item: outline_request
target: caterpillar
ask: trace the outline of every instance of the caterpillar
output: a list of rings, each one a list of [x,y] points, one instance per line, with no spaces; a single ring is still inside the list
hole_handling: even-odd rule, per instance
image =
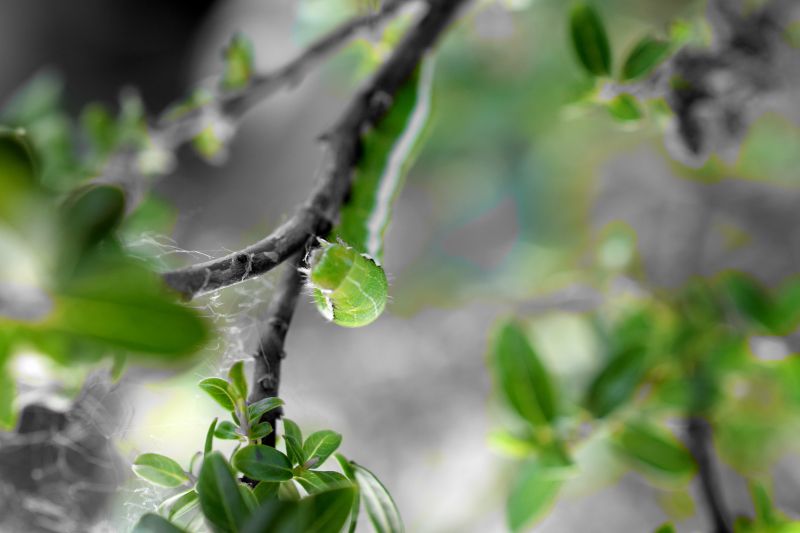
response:
[[[320,241],[321,246],[309,254],[308,282],[319,310],[329,320],[344,327],[358,327],[371,323],[384,311],[388,297],[388,284],[385,272],[380,264],[383,254],[383,238],[391,216],[391,209],[401,187],[404,177],[429,116],[434,62],[433,57],[426,57],[413,75],[395,95],[390,110],[362,139],[362,156],[355,170],[348,202],[341,210],[339,222],[333,232],[336,242]]]

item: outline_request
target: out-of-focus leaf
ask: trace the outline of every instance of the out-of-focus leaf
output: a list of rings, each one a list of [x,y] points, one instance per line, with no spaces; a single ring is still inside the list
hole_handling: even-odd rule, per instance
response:
[[[254,423],[261,419],[262,415],[285,404],[280,398],[274,397],[270,397],[257,401],[247,406],[249,422]]]
[[[611,71],[611,50],[604,26],[597,12],[590,4],[577,4],[570,13],[570,33],[573,48],[582,66],[591,74],[598,76],[609,76]]]
[[[489,436],[489,446],[494,449],[504,454],[512,457],[523,458],[531,455],[536,452],[537,446],[533,439],[520,437],[509,432],[500,430],[492,432]]]
[[[124,194],[120,188],[108,185],[95,185],[78,190],[67,199],[62,207],[62,243],[64,243],[64,250],[61,255],[61,263],[67,261],[71,262],[108,236],[116,229],[123,217],[125,208],[125,199]]]
[[[214,451],[206,455],[200,472],[196,489],[198,493],[200,504],[205,518],[215,531],[228,532],[239,532],[247,519],[249,510],[238,488],[238,483],[228,463],[220,452]]]
[[[655,533],[675,533],[675,529],[673,525],[670,523],[665,523],[658,527],[654,532]]]
[[[561,487],[571,472],[570,463],[559,454],[546,454],[540,457],[525,462],[520,469],[509,496],[506,510],[508,523],[512,531],[519,531],[531,525],[544,516],[554,502]]]
[[[646,373],[648,366],[648,344],[657,333],[655,326],[645,313],[637,313],[621,321],[620,325],[615,329],[611,357],[590,383],[584,403],[588,410],[599,419],[607,416],[631,398]]]
[[[763,484],[754,481],[749,483],[749,487],[755,512],[754,522],[759,525],[765,528],[770,528],[779,525],[782,521],[777,515],[772,500],[767,489]]]
[[[212,123],[200,131],[192,140],[192,146],[199,155],[209,162],[214,163],[219,163],[224,157],[225,149],[225,142],[218,134],[217,130]]]
[[[430,107],[430,99],[434,67],[432,59],[428,57],[394,96],[391,107],[386,114],[362,139],[362,152],[355,172],[348,202],[342,209],[335,235],[360,253],[366,253],[380,262],[383,255],[383,237],[390,220],[394,201],[402,187],[405,175],[413,160],[414,152],[426,125]]]
[[[99,159],[104,158],[114,149],[117,140],[116,121],[105,105],[97,103],[90,103],[83,108],[79,120],[83,130],[89,142],[90,147],[94,157]]]
[[[216,426],[219,418],[215,418],[210,425],[206,435],[204,447],[204,454],[210,453],[213,449],[213,438],[216,430]]]
[[[124,220],[119,230],[120,235],[126,240],[133,240],[148,232],[167,235],[171,233],[177,217],[175,207],[150,193]]]
[[[654,473],[670,477],[689,478],[695,470],[695,463],[691,455],[684,445],[679,441],[668,431],[642,421],[632,421],[627,423],[613,438],[619,450],[637,466],[643,466],[646,472]]]
[[[310,494],[315,493],[342,486],[353,486],[353,482],[343,475],[334,471],[320,471],[304,470],[299,476],[294,479]]]
[[[522,417],[534,425],[550,424],[557,415],[556,401],[549,374],[529,342],[526,335],[518,324],[512,321],[502,325],[496,333],[491,353],[491,360],[500,390],[512,408]]]
[[[243,499],[248,508],[251,512],[256,509],[259,505],[258,500],[253,492],[249,486],[240,483],[238,486]]]
[[[642,117],[642,112],[635,98],[629,94],[623,93],[610,100],[607,104],[607,108],[611,116],[615,119],[621,122],[628,122],[640,120]]]
[[[14,407],[14,402],[16,394],[16,383],[7,367],[7,362],[10,355],[10,342],[0,334],[0,428],[7,430],[12,430],[16,423],[17,416]]]
[[[36,166],[33,152],[25,135],[17,131],[4,128],[0,128],[0,221],[5,222],[19,229],[24,229],[25,222],[36,204],[32,199],[38,192]]]
[[[748,319],[766,328],[771,330],[775,324],[774,317],[770,295],[761,285],[748,275],[736,272],[728,272],[719,279],[722,288],[740,313]]]
[[[272,482],[260,481],[253,490],[257,500],[260,504],[272,499],[276,499],[279,485],[279,482]]]
[[[198,506],[199,502],[197,492],[193,489],[176,495],[164,501],[159,507],[159,512],[167,515],[168,519],[173,520],[177,519],[189,512],[193,509]]]
[[[238,450],[234,455],[232,461],[234,467],[250,478],[261,481],[285,481],[293,478],[292,465],[288,457],[279,451],[269,446],[261,445],[249,445]]]
[[[244,361],[238,361],[231,366],[228,375],[228,379],[232,386],[232,390],[236,392],[239,399],[247,399],[248,390],[247,381],[244,374]]]
[[[669,54],[671,50],[671,43],[648,36],[647,36],[641,39],[634,47],[624,62],[622,69],[621,81],[629,81],[643,77],[648,74],[664,60]]]
[[[230,388],[230,384],[224,379],[215,377],[211,377],[203,379],[198,385],[198,386],[227,411],[234,412],[234,401],[232,397],[232,392]]]
[[[132,467],[135,474],[141,478],[154,484],[165,487],[174,488],[188,482],[188,478],[185,472],[176,461],[168,457],[154,453],[146,453],[138,456],[134,462]]]
[[[393,533],[405,531],[400,514],[394,501],[386,488],[373,473],[364,467],[351,461],[350,463],[353,469],[367,513],[376,533]]]
[[[285,501],[300,501],[300,494],[294,481],[292,480],[288,480],[279,483],[278,490],[278,499]]]
[[[254,55],[252,43],[248,37],[241,33],[236,33],[224,51],[224,57],[225,63],[221,83],[222,87],[227,90],[233,90],[240,89],[246,86],[252,78],[254,71]]]
[[[356,491],[353,486],[332,489],[314,494],[297,502],[292,501],[270,500],[262,504],[253,514],[245,526],[244,533],[339,533],[346,524]]]
[[[134,527],[131,533],[186,533],[185,530],[175,525],[168,520],[154,513],[147,513],[140,518],[140,519]]]
[[[214,432],[214,437],[225,440],[239,440],[243,437],[237,432],[238,426],[233,423],[229,421],[224,421],[218,424]]]
[[[340,445],[342,440],[342,435],[330,430],[321,430],[313,433],[308,437],[303,445],[303,455],[307,463],[313,462],[313,467],[321,466],[330,455],[336,451]]]

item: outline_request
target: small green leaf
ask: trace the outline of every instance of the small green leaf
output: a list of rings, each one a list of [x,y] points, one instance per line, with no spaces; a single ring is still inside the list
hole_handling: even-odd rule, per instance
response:
[[[229,381],[232,386],[232,390],[235,391],[240,399],[246,399],[248,394],[248,388],[247,381],[244,374],[244,361],[237,361],[230,369],[228,375]]]
[[[213,449],[213,439],[215,432],[218,419],[219,418],[215,418],[210,425],[206,435],[204,449],[204,455],[210,453]]]
[[[216,531],[227,532],[236,532],[241,531],[243,525],[249,514],[248,506],[238,488],[239,485],[228,463],[220,452],[214,451],[205,457],[198,479],[197,490],[202,511],[206,519]]]
[[[214,437],[224,440],[239,440],[243,437],[238,431],[238,426],[233,423],[229,421],[224,421],[218,424],[214,432]]]
[[[564,465],[550,465],[540,459],[533,459],[523,464],[512,487],[507,503],[507,517],[511,531],[518,531],[533,524],[544,516],[554,502],[566,477],[564,473]]]
[[[287,480],[279,483],[278,492],[278,499],[284,501],[300,501],[300,494],[294,481],[292,480]]]
[[[234,411],[234,403],[233,394],[229,383],[221,378],[211,377],[202,380],[198,386],[227,411],[232,412]]]
[[[224,155],[225,142],[218,134],[217,128],[210,124],[198,132],[192,139],[192,146],[196,152],[206,160],[212,163],[218,162],[224,159]]]
[[[608,38],[602,21],[595,9],[587,4],[578,4],[572,10],[570,16],[570,32],[573,48],[582,66],[591,74],[598,76],[609,76],[611,71],[611,53]]]
[[[123,191],[118,187],[107,185],[93,185],[76,190],[66,201],[62,207],[63,222],[62,227],[62,238],[68,241],[70,249],[75,249],[79,254],[90,248],[109,235],[119,224],[124,216],[125,204],[125,197]]]
[[[675,529],[673,525],[670,523],[664,523],[655,530],[654,533],[675,533]]]
[[[176,495],[164,501],[159,507],[159,512],[163,514],[167,514],[167,518],[171,520],[177,519],[184,515],[196,507],[199,503],[197,492],[193,489]]]
[[[689,451],[671,433],[666,430],[642,421],[630,421],[621,430],[614,435],[614,440],[620,452],[633,461],[633,465],[642,467],[647,472],[674,477],[690,477],[695,469],[695,463]]]
[[[349,483],[348,485],[317,492],[300,501],[298,507],[304,523],[303,533],[339,533],[349,520],[352,506],[357,494],[356,487]]]
[[[353,486],[353,484],[346,476],[334,471],[318,471],[304,470],[294,479],[310,494],[316,493],[338,487],[343,486]]]
[[[555,418],[557,413],[555,397],[548,372],[533,349],[519,324],[511,321],[502,325],[495,336],[491,357],[498,383],[503,394],[511,407],[522,417],[535,425],[550,424]]]
[[[298,425],[292,420],[287,418],[283,418],[284,434],[288,436],[293,436],[297,442],[302,443],[303,441],[302,433]]]
[[[645,355],[640,348],[635,346],[625,348],[614,355],[604,368],[600,371],[591,383],[585,401],[586,408],[596,417],[603,418],[607,416],[630,398],[640,383],[646,371],[645,362]]]
[[[146,453],[138,456],[132,466],[134,473],[141,478],[154,484],[171,488],[177,487],[189,481],[184,471],[177,462],[170,458],[156,453]]]
[[[405,531],[399,512],[395,503],[385,486],[379,481],[377,477],[364,467],[351,461],[352,465],[368,515],[376,533],[395,533]]]
[[[250,432],[248,437],[253,440],[260,439],[272,433],[273,429],[269,422],[263,422],[254,425],[250,427]]]
[[[249,405],[248,406],[248,417],[251,423],[255,423],[261,418],[263,414],[284,405],[284,401],[279,398],[273,397],[262,399]]]
[[[765,486],[759,482],[753,481],[748,484],[755,512],[754,523],[765,528],[772,528],[781,525],[782,520],[778,517],[769,492]]]
[[[241,33],[237,33],[231,40],[229,44],[224,51],[225,66],[221,81],[222,87],[227,90],[234,90],[243,88],[248,84],[253,75],[254,67],[254,56],[252,43],[248,37]]]
[[[250,445],[242,448],[235,453],[232,460],[233,466],[250,478],[261,481],[282,481],[292,479],[293,475],[291,462],[288,457],[279,451],[271,447],[263,445]]]
[[[776,325],[781,321],[776,320],[772,299],[768,291],[749,275],[737,272],[729,272],[720,277],[719,282],[723,290],[740,313],[746,318],[770,331],[774,330]]]
[[[131,533],[186,533],[185,530],[173,524],[168,520],[154,513],[147,513],[140,518],[140,519],[134,527]]]
[[[311,468],[321,466],[330,455],[336,451],[340,445],[342,440],[342,435],[330,430],[323,430],[310,434],[303,445],[303,453],[306,463],[314,462]]]
[[[611,116],[615,119],[621,122],[628,122],[640,120],[643,117],[637,101],[634,97],[626,93],[619,95],[607,102],[607,108]]]
[[[22,227],[30,214],[28,209],[35,206],[31,203],[31,197],[38,192],[39,187],[34,156],[26,135],[19,131],[0,127],[0,221],[4,221],[16,227]]]
[[[648,74],[668,56],[671,50],[671,43],[647,36],[641,39],[634,47],[625,61],[622,70],[621,81],[629,81],[643,77]]]

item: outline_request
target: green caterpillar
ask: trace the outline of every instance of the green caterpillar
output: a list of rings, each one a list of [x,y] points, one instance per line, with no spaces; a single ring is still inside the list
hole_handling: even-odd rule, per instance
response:
[[[395,95],[391,108],[375,127],[362,138],[363,154],[355,171],[349,199],[341,211],[339,223],[333,233],[338,242],[332,243],[320,240],[321,246],[309,255],[308,282],[319,310],[329,320],[344,327],[358,327],[366,325],[378,318],[385,308],[388,297],[388,284],[385,273],[380,264],[383,254],[383,238],[390,219],[392,205],[401,187],[404,176],[429,115],[433,68],[433,57],[425,59],[412,77]]]

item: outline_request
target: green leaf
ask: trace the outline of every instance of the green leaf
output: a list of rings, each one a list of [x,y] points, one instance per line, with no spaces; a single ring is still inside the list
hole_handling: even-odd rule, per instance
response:
[[[213,439],[215,432],[218,419],[219,418],[215,418],[210,425],[206,435],[204,449],[205,456],[213,450]]]
[[[343,486],[353,486],[353,484],[346,476],[334,471],[318,471],[304,470],[294,479],[310,494],[316,493],[338,487]]]
[[[196,507],[199,503],[197,492],[193,489],[176,495],[164,501],[159,507],[159,512],[163,514],[166,513],[168,519],[173,520],[177,519],[184,515]]]
[[[590,74],[598,76],[609,76],[611,71],[611,53],[609,43],[603,23],[598,14],[593,7],[587,4],[578,4],[572,10],[570,16],[570,32],[573,48],[581,64]]]
[[[637,101],[634,97],[627,93],[623,93],[610,100],[606,105],[611,116],[618,121],[625,122],[636,121],[642,119],[642,114]]]
[[[284,418],[283,420],[284,430],[284,437],[287,453],[289,457],[294,465],[302,465],[305,461],[305,456],[303,452],[302,435],[300,428],[292,420]]]
[[[141,478],[152,483],[160,486],[172,488],[177,487],[189,481],[187,475],[177,462],[170,458],[156,453],[146,453],[138,456],[132,466],[134,473]]]
[[[336,452],[335,457],[341,468],[346,478],[358,486],[358,482],[356,478],[355,470],[353,464],[342,455]],[[357,526],[358,519],[360,508],[360,490],[356,492],[351,511],[349,533],[355,533]]]
[[[776,510],[772,502],[772,499],[766,487],[761,483],[752,480],[748,485],[753,503],[755,514],[754,523],[766,529],[781,525],[782,520],[776,514]]]
[[[224,421],[218,424],[214,432],[214,437],[224,440],[239,440],[243,437],[238,431],[238,426],[233,423],[229,421]]]
[[[362,466],[350,461],[355,474],[356,479],[360,488],[360,492],[369,517],[376,533],[394,533],[404,531],[403,523],[395,503],[388,491],[373,473]]]
[[[61,265],[67,265],[72,271],[72,266],[85,253],[111,234],[119,225],[124,215],[125,207],[125,197],[123,192],[119,187],[108,185],[94,185],[83,187],[73,192],[62,205],[61,212],[62,216],[61,233],[62,250],[59,261]]]
[[[254,423],[261,419],[262,415],[285,404],[280,398],[274,397],[262,399],[247,406],[249,422]]]
[[[234,411],[234,403],[233,394],[229,383],[221,378],[211,377],[202,380],[198,386],[227,411],[232,412]]]
[[[548,372],[528,341],[527,337],[518,323],[511,321],[501,326],[495,336],[491,356],[497,381],[503,395],[514,410],[522,417],[535,425],[550,424],[557,415],[556,401]]]
[[[243,525],[249,514],[247,505],[238,488],[238,483],[228,463],[220,452],[214,451],[205,457],[198,479],[197,490],[202,511],[207,521],[215,531],[228,532],[236,532],[241,531]]]
[[[614,355],[604,368],[600,371],[590,384],[585,402],[587,408],[595,417],[604,418],[630,399],[646,373],[645,359],[646,355],[640,347],[631,346],[625,348]]]
[[[644,471],[672,477],[688,478],[695,472],[695,463],[693,458],[685,446],[668,431],[643,421],[630,421],[618,432],[614,436],[614,441],[619,451],[632,460],[635,466],[643,467]]]
[[[263,481],[258,483],[253,491],[259,504],[263,503],[268,500],[276,499],[279,486],[279,482],[269,482]]]
[[[220,162],[224,157],[224,153],[225,143],[218,133],[217,128],[210,124],[198,132],[192,139],[192,146],[196,152],[206,160],[211,163]]]
[[[530,526],[545,515],[555,501],[559,491],[566,478],[565,471],[565,465],[557,462],[553,464],[548,464],[549,458],[543,459],[539,458],[527,461],[521,467],[512,488],[507,503],[507,518],[511,531],[518,531]]]
[[[249,438],[253,440],[262,438],[272,433],[273,429],[269,422],[264,422],[253,425],[250,428]]]
[[[23,229],[31,208],[35,208],[36,204],[34,199],[39,191],[35,160],[32,149],[24,132],[0,127],[0,222],[4,221],[19,229]]]
[[[16,383],[12,375],[7,368],[7,362],[10,355],[10,341],[4,338],[0,334],[0,428],[11,431],[17,423],[17,414],[14,408],[14,403],[16,395]]]
[[[380,262],[383,256],[383,237],[391,219],[393,205],[404,183],[405,175],[412,164],[418,147],[424,135],[431,106],[431,95],[434,73],[434,61],[427,57],[396,93],[389,111],[362,138],[360,157],[354,175],[347,203],[341,208],[339,222],[333,234],[360,253],[365,253]]]
[[[108,246],[104,251],[96,250],[91,261],[84,261],[76,274],[64,283],[55,299],[55,308],[42,325],[53,331],[105,344],[110,347],[133,351],[140,360],[145,356],[155,360],[172,361],[194,354],[207,340],[209,333],[206,323],[197,311],[179,303],[175,295],[165,289],[163,280],[139,260],[130,258]]]
[[[240,493],[248,508],[251,512],[256,509],[260,505],[255,495],[249,486],[240,483],[238,486]]]
[[[232,461],[234,467],[250,478],[261,481],[282,481],[292,479],[293,475],[291,462],[288,457],[279,451],[271,447],[263,445],[249,445],[238,450],[234,455]]]
[[[165,518],[153,513],[147,513],[140,518],[140,519],[134,527],[131,533],[186,533],[185,530],[173,524]]]
[[[654,532],[655,533],[675,533],[675,529],[673,525],[670,523],[665,523],[658,527]]]
[[[300,501],[300,494],[294,481],[292,480],[287,480],[279,483],[278,492],[278,499],[285,501]]]
[[[254,69],[254,56],[252,43],[248,37],[241,33],[236,33],[224,51],[225,66],[221,81],[222,87],[227,90],[233,90],[240,89],[248,85],[253,75]]]
[[[340,445],[342,440],[342,435],[330,430],[323,430],[310,434],[303,445],[303,453],[306,463],[310,463],[311,468],[321,466],[330,455],[336,451]]]
[[[627,81],[634,80],[643,77],[648,74],[668,56],[671,50],[671,45],[669,42],[653,38],[649,36],[645,36],[636,44],[626,59],[622,68],[621,81]]]
[[[292,501],[271,500],[266,502],[259,507],[247,523],[244,530],[245,533],[338,533],[346,525],[356,492],[354,486],[349,486],[329,490],[312,495],[298,502]]]
[[[246,399],[248,394],[248,388],[247,381],[244,374],[244,361],[237,361],[230,369],[228,375],[229,381],[232,386],[232,390],[235,391],[240,399]]]

